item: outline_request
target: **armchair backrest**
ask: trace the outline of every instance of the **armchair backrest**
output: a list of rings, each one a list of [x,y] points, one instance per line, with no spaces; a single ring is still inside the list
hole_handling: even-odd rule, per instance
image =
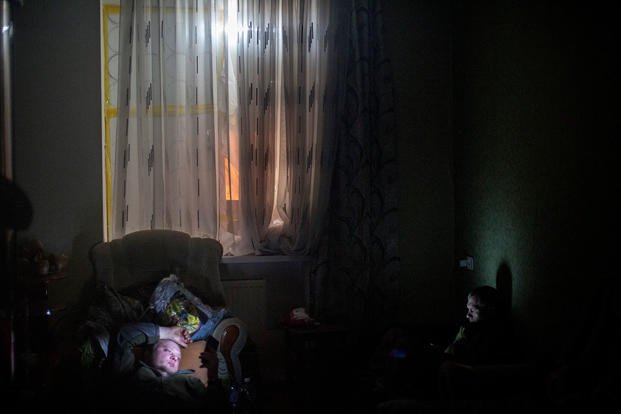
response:
[[[142,230],[125,235],[120,239],[98,243],[91,251],[91,260],[93,264],[96,279],[104,282],[116,290],[121,291],[150,284],[155,284],[172,272],[176,273],[184,284],[211,306],[225,306],[224,292],[220,276],[220,266],[223,250],[221,245],[216,239],[192,237],[185,233],[172,230]]]

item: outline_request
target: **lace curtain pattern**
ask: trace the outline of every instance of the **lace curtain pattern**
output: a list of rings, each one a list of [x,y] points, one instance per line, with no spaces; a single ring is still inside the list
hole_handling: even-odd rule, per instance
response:
[[[151,228],[181,230],[193,236],[217,238],[223,245],[225,254],[239,255],[271,250],[292,254],[307,254],[316,246],[327,207],[336,143],[336,116],[340,111],[339,73],[337,47],[338,3],[315,0],[121,0],[119,27],[118,119],[110,141],[111,209],[109,220],[109,239],[115,239],[134,231]]]

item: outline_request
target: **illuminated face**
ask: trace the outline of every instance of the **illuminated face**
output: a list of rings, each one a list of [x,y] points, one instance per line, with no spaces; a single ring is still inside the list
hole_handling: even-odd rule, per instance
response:
[[[466,318],[470,323],[475,323],[481,320],[480,301],[478,297],[474,296],[469,296],[466,306],[467,310]]]
[[[178,371],[181,354],[180,346],[174,341],[165,339],[160,341],[154,346],[151,358],[152,366],[159,371],[165,376],[172,374]]]

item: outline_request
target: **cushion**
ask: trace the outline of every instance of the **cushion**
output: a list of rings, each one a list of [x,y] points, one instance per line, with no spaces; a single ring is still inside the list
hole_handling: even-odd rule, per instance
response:
[[[225,307],[217,310],[202,302],[200,298],[188,289],[183,284],[176,275],[172,274],[161,280],[154,291],[149,303],[149,309],[153,310],[156,323],[167,326],[175,325],[184,327],[192,336],[192,340],[204,340],[212,333],[216,326],[225,316],[230,316]]]

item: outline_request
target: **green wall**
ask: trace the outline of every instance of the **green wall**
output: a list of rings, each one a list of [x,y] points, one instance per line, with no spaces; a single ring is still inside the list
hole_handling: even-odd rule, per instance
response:
[[[400,282],[401,292],[401,325],[424,323],[445,322],[452,318],[451,305],[457,301],[454,294],[454,188],[453,167],[451,53],[451,20],[449,1],[392,0],[384,2],[384,19],[386,51],[393,64],[395,96],[395,116],[399,170],[399,202],[401,274]]]
[[[606,278],[601,265],[609,259],[613,215],[610,201],[615,195],[607,183],[612,183],[613,170],[608,140],[615,131],[613,101],[608,93],[614,84],[612,35],[605,10],[588,9],[557,2],[480,1],[459,3],[454,10],[454,66],[456,201],[456,256],[473,255],[475,264],[474,271],[461,271],[460,289],[463,294],[475,284],[496,285],[498,277],[511,282],[506,290],[510,294],[517,325],[527,347],[535,353],[553,352],[571,337],[584,308]]]

